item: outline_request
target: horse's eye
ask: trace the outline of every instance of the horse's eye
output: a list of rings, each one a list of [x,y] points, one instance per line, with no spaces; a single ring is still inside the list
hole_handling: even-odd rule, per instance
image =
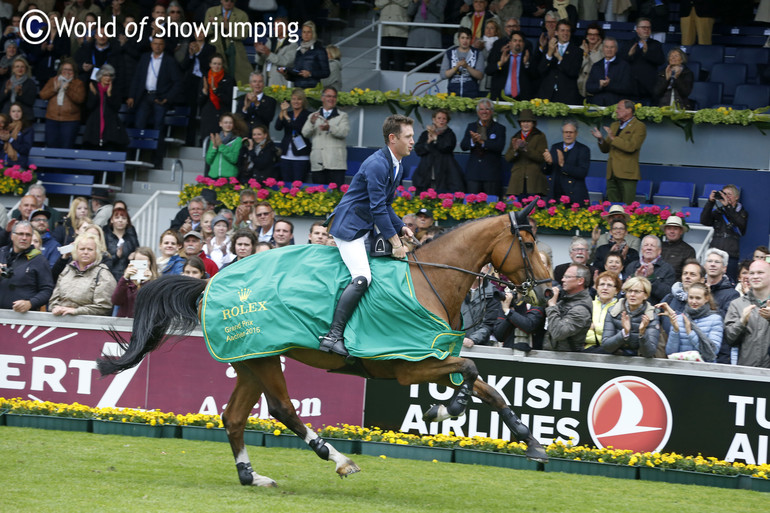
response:
[[[532,251],[534,248],[534,243],[530,242],[525,242],[525,244],[524,245],[527,251]]]

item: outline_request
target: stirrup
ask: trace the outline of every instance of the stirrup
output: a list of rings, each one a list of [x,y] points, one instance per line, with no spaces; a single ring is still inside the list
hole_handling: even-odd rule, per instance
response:
[[[326,352],[334,353],[342,356],[346,358],[350,356],[344,344],[343,339],[339,338],[333,338],[328,334],[323,336],[319,337],[320,343],[319,350]]]

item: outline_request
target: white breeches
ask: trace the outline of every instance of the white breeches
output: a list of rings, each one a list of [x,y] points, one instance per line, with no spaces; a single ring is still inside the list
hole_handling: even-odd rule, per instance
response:
[[[335,242],[340,252],[341,256],[351,275],[351,279],[360,276],[367,278],[368,284],[371,284],[371,274],[365,241],[368,236],[368,234],[351,241],[347,241],[334,237]]]

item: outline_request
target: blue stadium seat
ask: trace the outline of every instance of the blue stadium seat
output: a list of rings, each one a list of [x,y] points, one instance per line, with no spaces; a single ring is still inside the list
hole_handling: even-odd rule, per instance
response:
[[[770,105],[770,85],[741,84],[736,87],[733,103],[743,105],[750,109],[756,109]]]
[[[672,210],[680,211],[682,207],[691,206],[695,192],[695,184],[691,182],[674,182],[664,181],[659,184],[658,190],[654,197],[654,202],[659,205],[664,204],[669,205]]]
[[[733,63],[729,64],[723,63],[719,63],[713,65],[709,78],[709,82],[716,83],[722,83],[723,87],[721,102],[728,103],[732,103],[734,98],[735,93],[737,86],[746,83],[747,71],[747,65],[738,63]]]
[[[694,102],[693,108],[698,109],[710,108],[714,105],[721,103],[723,85],[721,83],[703,82],[693,82],[693,88],[689,98]]]
[[[706,183],[703,188],[703,192],[697,199],[697,206],[702,207],[704,206],[712,190],[721,190],[725,184]],[[740,188],[737,189],[740,195]]]
[[[700,224],[700,218],[703,207],[682,207],[680,211],[685,214],[685,222],[688,224]]]
[[[717,63],[723,63],[725,51],[723,46],[715,45],[693,45],[688,52],[688,60],[691,59],[700,63],[702,70],[709,74]],[[696,75],[696,81],[698,78]]]
[[[591,203],[593,204],[602,203],[606,191],[606,179],[603,177],[586,176],[585,180]]]
[[[701,65],[698,61],[690,60],[688,59],[686,66],[691,70],[693,74],[694,80],[698,80],[701,70]]]
[[[740,47],[736,49],[735,62],[747,64],[748,68],[748,82],[753,83],[757,83],[760,69],[765,67],[770,61],[770,49],[759,47]]]
[[[653,185],[651,180],[639,180],[637,183],[635,200],[641,204],[651,203],[652,191],[652,185]]]

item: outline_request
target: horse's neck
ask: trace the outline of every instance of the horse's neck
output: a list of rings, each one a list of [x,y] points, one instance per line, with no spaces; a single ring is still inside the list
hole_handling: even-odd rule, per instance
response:
[[[498,217],[471,222],[445,234],[414,252],[420,262],[445,264],[474,272],[478,272],[490,260],[493,241],[501,233],[503,221]],[[412,274],[415,284],[429,281],[432,287],[425,282],[425,287],[415,287],[418,301],[424,306],[440,317],[446,318],[449,313],[449,322],[458,328],[461,304],[475,279],[475,275],[428,266],[422,266],[422,272],[417,270],[417,266],[412,266]]]

